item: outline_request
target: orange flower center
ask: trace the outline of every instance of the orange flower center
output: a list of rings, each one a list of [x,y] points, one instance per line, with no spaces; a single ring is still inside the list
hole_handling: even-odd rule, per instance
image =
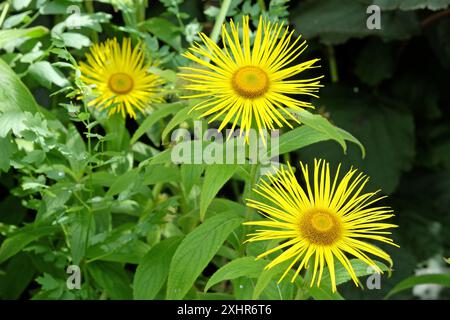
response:
[[[244,98],[252,99],[257,98],[264,95],[268,91],[269,87],[269,79],[266,72],[260,68],[255,66],[246,66],[238,69],[234,74],[232,78],[232,84],[233,88],[237,94]]]
[[[313,244],[322,245],[331,245],[338,241],[342,236],[342,223],[340,219],[337,215],[322,209],[313,209],[302,214],[299,224],[299,228],[302,235]]]
[[[134,86],[134,82],[132,78],[128,74],[124,73],[116,73],[112,75],[111,76],[109,80],[108,85],[111,90],[112,91],[117,94],[126,94],[130,92],[133,88]]]

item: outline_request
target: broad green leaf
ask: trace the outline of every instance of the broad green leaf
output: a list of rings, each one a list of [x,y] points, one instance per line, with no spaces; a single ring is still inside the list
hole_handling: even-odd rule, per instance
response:
[[[160,108],[150,114],[139,127],[134,134],[131,139],[130,144],[133,144],[142,136],[157,122],[161,119],[173,113],[174,113],[185,105],[185,102],[176,102],[174,103],[160,106]]]
[[[303,125],[293,130],[287,132],[280,136],[279,141],[279,154],[283,154],[300,149],[319,142],[330,140],[335,140],[336,138],[332,136],[327,132],[319,131],[310,126]],[[344,139],[348,141],[352,142],[356,144],[360,147],[363,158],[365,155],[365,150],[361,143],[354,137],[349,133],[341,129],[337,128],[335,133],[339,134],[339,139]]]
[[[0,137],[0,171],[8,171],[8,170],[10,166],[10,161],[11,157],[15,151],[16,147],[9,137]]]
[[[362,82],[371,86],[374,86],[380,83],[384,80],[389,79],[393,74],[395,66],[394,54],[390,43],[386,43],[379,39],[375,38],[368,42],[359,53],[356,59],[355,68],[355,74],[360,78]],[[373,54],[376,50],[377,54]]]
[[[394,10],[398,9],[403,10],[415,10],[422,9],[437,10],[446,9],[450,4],[450,0],[374,0],[372,4],[377,5],[383,10]]]
[[[132,186],[133,186],[136,181],[138,177],[139,171],[138,169],[134,169],[129,171],[117,178],[117,179],[112,185],[106,194],[107,197],[111,197],[116,195],[128,189]]]
[[[182,164],[180,167],[180,173],[181,183],[183,187],[183,192],[184,192],[186,196],[188,196],[191,190],[194,185],[199,184],[199,181],[202,174],[205,169],[205,165],[201,164]]]
[[[92,263],[88,264],[88,268],[89,272],[100,287],[106,291],[108,298],[115,300],[132,300],[132,289],[129,276],[126,271],[121,264],[108,262],[103,262],[97,261]]]
[[[233,295],[224,293],[206,293],[198,292],[197,295],[196,300],[235,300],[235,298]]]
[[[344,299],[338,292],[334,292],[334,293],[328,288],[316,287],[312,287],[310,288],[309,289],[309,294],[316,300],[344,300]]]
[[[143,177],[144,181],[143,180],[144,185],[148,185],[160,183],[175,182],[179,182],[180,178],[179,168],[176,166],[156,165],[146,166]]]
[[[124,150],[128,150],[129,146],[130,139],[130,135],[127,129],[125,124],[125,120],[121,114],[117,113],[109,116],[102,125],[107,133],[108,138],[106,143],[108,151],[114,151],[121,152]]]
[[[240,225],[243,221],[242,217],[233,212],[225,212],[216,215],[208,219],[185,237],[176,251],[170,265],[167,289],[167,299],[182,299],[192,287],[195,281],[217,252],[232,231]]]
[[[89,248],[86,254],[87,258],[91,261],[98,260],[114,262],[134,264],[139,264],[144,256],[149,251],[150,247],[147,243],[139,240],[133,239],[135,237],[130,236],[131,239],[118,239],[115,243],[114,240],[109,238],[106,240]]]
[[[7,238],[3,242],[0,248],[0,264],[16,254],[29,244],[34,241],[38,240],[40,238],[54,233],[58,229],[55,227],[46,226],[38,227],[29,226],[23,228],[18,231],[13,235]]]
[[[44,15],[49,15],[66,14],[71,13],[67,10],[69,6],[74,4],[74,1],[64,0],[52,0],[50,1],[45,1],[44,5],[39,8],[40,13]]]
[[[249,277],[254,278],[258,277],[268,262],[261,260],[256,260],[255,257],[243,257],[232,261],[222,267],[213,274],[208,281],[204,289],[204,292],[208,291],[211,287],[220,282],[227,280],[235,279],[241,277]]]
[[[73,264],[78,265],[85,255],[88,244],[88,235],[91,231],[93,226],[93,218],[90,213],[86,210],[82,210],[74,215],[72,220],[68,229],[69,233],[69,241],[71,253],[72,260]]]
[[[78,33],[70,32],[65,32],[60,35],[66,47],[76,48],[77,49],[81,49],[84,47],[88,47],[91,45],[91,41],[88,37]]]
[[[32,75],[43,87],[51,88],[52,84],[53,84],[59,87],[63,87],[69,84],[68,80],[64,77],[60,71],[56,69],[47,61],[38,61],[30,66],[28,71],[30,75]]]
[[[33,114],[39,111],[39,109],[34,98],[26,86],[22,82],[12,69],[2,60],[0,58],[0,83],[2,84],[0,87],[0,137],[4,137],[12,130],[15,134],[19,134],[25,127],[25,111]]]
[[[257,300],[260,296],[266,287],[267,287],[274,277],[278,276],[279,277],[284,271],[285,270],[281,270],[278,266],[274,266],[276,267],[270,269],[264,270],[261,272],[256,282],[253,293],[252,298],[253,300]]]
[[[134,277],[133,292],[134,299],[145,300],[153,300],[163,286],[167,278],[169,271],[169,266],[174,253],[182,239],[181,237],[172,237],[162,241],[151,248],[149,252],[144,257],[138,266]]]
[[[327,119],[322,116],[318,114],[313,114],[305,110],[300,111],[296,111],[299,117],[300,121],[304,123],[308,127],[310,127],[321,133],[325,134],[330,140],[332,139],[339,143],[343,149],[345,154],[347,149],[346,140],[350,141],[356,144],[361,148],[362,155],[364,158],[365,152],[364,148],[359,141],[348,133],[337,127],[330,123]]]
[[[200,200],[200,219],[203,220],[205,216],[207,209],[211,202],[220,190],[224,185],[234,174],[238,170],[239,166],[237,165],[224,165],[214,164],[206,167],[205,176],[202,187],[201,191]]]
[[[5,20],[3,24],[3,29],[10,29],[15,27],[22,23],[25,23],[30,20],[30,14],[34,11],[30,10],[27,10],[27,11],[16,14],[10,16],[6,19]]]
[[[305,38],[310,39],[318,36],[322,42],[326,44],[341,44],[352,38],[361,38],[369,36],[377,36],[387,40],[396,40],[409,38],[416,34],[420,31],[418,19],[414,13],[408,12],[382,12],[381,17],[382,29],[369,29],[366,25],[366,21],[369,16],[366,11],[372,1],[336,0],[317,0],[313,1],[307,1],[298,5],[292,15],[293,17],[292,21]]]
[[[392,193],[397,186],[404,171],[408,171],[413,163],[416,145],[414,131],[415,126],[413,116],[408,110],[408,106],[403,106],[403,102],[389,100],[361,93],[355,95],[351,90],[334,87],[329,87],[322,92],[318,105],[326,107],[336,125],[350,132],[357,137],[365,147],[367,152],[366,156],[363,160],[358,149],[353,145],[349,145],[348,151],[345,155],[334,145],[330,141],[310,146],[301,151],[302,160],[309,162],[316,158],[326,159],[336,167],[338,163],[342,163],[342,172],[347,171],[350,167],[354,167],[371,177],[366,190],[381,188],[386,193]]]
[[[358,259],[350,259],[350,262],[357,277],[362,277],[374,274],[374,270],[364,262]],[[351,276],[342,264],[336,262],[335,269],[336,285],[340,285],[351,280]],[[321,283],[323,283],[328,286],[331,282],[328,268],[325,268],[323,274]],[[381,262],[375,261],[376,265],[383,271],[389,271],[388,267]],[[308,281],[308,279],[305,280]]]
[[[15,10],[21,10],[29,6],[32,1],[33,0],[11,0],[12,4]]]
[[[73,171],[78,174],[83,171],[87,164],[86,158],[86,146],[84,141],[79,132],[74,125],[68,125],[68,133],[66,137],[66,149],[63,151],[66,151],[65,156],[69,160],[70,166]]]
[[[175,49],[179,51],[182,49],[181,44],[181,39],[179,27],[178,27],[169,21],[163,18],[157,17],[153,17],[155,18],[151,18],[140,24],[141,28],[149,32],[171,46]]]
[[[277,282],[288,267],[291,262],[290,261],[286,261],[271,267],[273,268],[263,270],[259,275],[254,288],[252,296],[252,300],[256,300],[260,298],[261,295],[270,283],[274,281]],[[290,270],[288,274],[286,275],[286,279],[291,279],[293,275],[293,270]],[[298,281],[303,281],[301,277],[297,276]]]
[[[426,275],[413,276],[403,280],[396,285],[387,295],[385,298],[386,299],[397,293],[411,288],[417,285],[426,284],[435,284],[450,288],[450,274],[428,274]]]
[[[35,38],[40,38],[48,33],[48,29],[42,26],[38,26],[30,28],[18,29],[0,30],[0,48],[11,51],[17,46],[30,39]]]
[[[28,255],[23,253],[19,253],[12,258],[8,263],[5,269],[5,275],[0,274],[0,298],[10,300],[14,300],[19,299],[24,290],[25,290],[33,279],[36,271],[34,266],[31,260]]]
[[[177,126],[188,119],[192,118],[195,116],[194,115],[191,111],[191,106],[187,106],[176,113],[170,120],[167,124],[162,133],[162,135],[161,139],[166,142],[166,139],[170,132]]]

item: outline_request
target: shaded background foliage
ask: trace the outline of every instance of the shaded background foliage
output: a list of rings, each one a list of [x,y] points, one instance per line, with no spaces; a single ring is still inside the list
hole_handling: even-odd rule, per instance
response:
[[[244,14],[250,14],[256,22],[263,6],[270,18],[287,20],[309,43],[308,57],[320,57],[325,80],[320,99],[314,102],[319,113],[360,140],[365,147],[367,156],[363,159],[357,145],[349,144],[346,155],[335,141],[325,141],[284,155],[284,159],[293,162],[323,157],[335,164],[342,162],[345,167],[355,166],[371,176],[370,189],[381,189],[390,196],[386,202],[396,210],[395,222],[401,227],[393,233],[400,250],[389,250],[395,263],[392,278],[383,277],[381,290],[358,290],[350,283],[339,288],[345,298],[383,298],[396,283],[415,274],[418,268],[433,267],[435,272],[449,272],[442,257],[450,257],[450,95],[449,86],[450,62],[450,0],[353,0],[265,1],[233,0],[228,16],[238,19]],[[46,164],[64,162],[46,148],[65,154],[73,172],[83,171],[86,164],[80,156],[86,152],[85,141],[78,132],[83,132],[82,111],[69,104],[61,105],[61,94],[50,95],[71,82],[70,69],[62,61],[69,56],[60,48],[67,47],[76,59],[80,59],[92,42],[115,34],[140,32],[151,55],[159,59],[167,79],[177,82],[174,70],[186,61],[179,55],[195,38],[198,31],[210,32],[219,9],[220,1],[182,0],[150,1],[145,21],[138,25],[132,17],[118,13],[117,1],[100,1],[87,5],[81,1],[13,1],[2,29],[23,28],[0,34],[1,58],[9,64],[32,92],[39,105],[45,106],[56,120],[43,121],[39,116],[29,114],[18,122],[16,112],[0,121],[0,168],[1,172],[0,231],[2,239],[19,227],[26,228],[33,222],[51,215],[56,222],[83,215],[75,210],[80,204],[73,200],[72,192],[83,194],[83,179],[71,184],[62,180],[58,167]],[[194,194],[194,202],[198,201],[198,190],[204,167],[175,169],[163,167],[145,168],[144,173],[135,171],[121,151],[129,146],[130,136],[125,129],[117,131],[120,121],[114,118],[94,131],[102,145],[107,145],[114,167],[111,174],[106,172],[94,176],[97,192],[105,192],[111,204],[100,209],[95,222],[98,232],[88,247],[77,239],[85,239],[91,231],[82,224],[67,224],[66,239],[46,236],[55,233],[55,223],[26,233],[22,247],[5,257],[5,241],[0,267],[0,297],[4,299],[31,298],[109,298],[114,299],[155,296],[159,292],[132,292],[133,281],[155,281],[139,263],[145,254],[146,264],[156,263],[151,257],[161,256],[162,261],[169,261],[180,240],[175,237],[168,243],[155,245],[162,236],[175,235],[180,236],[192,230],[199,222],[192,214],[198,209],[197,204],[183,203],[183,195]],[[134,161],[143,161],[165,149],[160,143],[166,123],[157,120],[133,149]],[[96,283],[75,293],[65,289],[65,269],[69,259],[76,264],[86,258],[91,260],[86,277]],[[76,4],[88,13],[79,30],[68,27],[68,6]],[[227,183],[218,196],[238,201],[244,184],[239,177]],[[381,30],[366,29],[367,7],[373,3],[381,7]],[[226,251],[212,260],[198,281],[202,287],[223,262]],[[250,280],[238,276],[232,283],[235,298],[248,297],[243,291]],[[10,142],[11,132],[3,130],[11,124],[13,134],[27,128],[21,151]],[[179,206],[186,214],[179,219],[177,227],[165,224]],[[210,210],[243,209],[215,199]],[[51,135],[62,123],[67,129],[65,141]],[[25,153],[27,140],[39,144],[40,148]],[[417,298],[409,289],[395,296],[406,299]],[[277,298],[274,287],[269,287],[262,297]],[[35,195],[48,179],[53,181],[48,190]],[[139,123],[127,121],[128,132],[135,132]],[[173,180],[183,182],[181,187],[163,185]],[[191,290],[188,296],[199,298],[209,297]],[[294,297],[293,289],[283,284],[286,295]],[[450,298],[448,290],[440,293],[439,298]],[[138,216],[136,206],[144,211],[144,217]],[[78,121],[74,127],[72,114],[77,114]],[[153,194],[155,199],[147,200],[144,194]],[[28,172],[30,176],[19,176],[19,171]]]

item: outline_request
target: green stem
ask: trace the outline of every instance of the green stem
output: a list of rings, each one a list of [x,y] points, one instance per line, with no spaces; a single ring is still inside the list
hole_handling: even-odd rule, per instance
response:
[[[327,48],[328,59],[329,61],[330,75],[332,83],[337,83],[339,80],[337,65],[336,57],[335,56],[334,49],[332,45],[328,45]]]
[[[40,13],[38,10],[27,22],[22,25],[22,28],[26,28],[32,24],[40,15]]]
[[[95,11],[94,9],[93,0],[87,0],[89,1],[85,1],[85,6],[86,10],[89,14],[93,14]],[[98,35],[96,31],[92,31],[92,37],[95,43],[96,42],[97,44],[99,37],[98,39]]]
[[[148,1],[144,0],[139,0],[137,6],[137,22],[139,23],[145,21],[146,15],[146,9],[148,6]]]
[[[93,170],[91,161],[92,155],[92,141],[91,132],[92,128],[90,120],[90,116],[86,121],[86,125],[88,144],[88,161],[87,165],[89,181],[89,198],[91,201],[93,197],[93,177],[92,179]],[[88,225],[85,242],[85,247],[87,251],[89,244],[89,238],[91,225],[91,221],[93,217],[93,213],[92,200],[88,205],[85,201],[84,203],[87,205],[88,217]],[[84,112],[88,113],[89,112],[86,99],[83,99]]]
[[[257,179],[259,168],[259,164],[253,164],[251,166],[249,178],[246,182],[245,186],[244,195],[242,199],[244,203],[252,196],[254,187]],[[245,216],[245,222],[249,221],[252,217],[254,210],[248,206],[246,207]],[[248,233],[249,229],[249,225],[244,228],[244,238]],[[241,249],[242,249],[242,254],[244,254],[245,250],[245,246],[243,245]]]
[[[210,37],[213,41],[213,42],[217,43],[221,29],[226,17],[231,4],[231,0],[223,0],[219,14],[216,20],[212,31]]]
[[[245,201],[246,200],[252,195],[253,188],[256,181],[257,172],[259,168],[259,165],[257,164],[252,164],[250,170],[250,175],[249,179],[246,183],[245,187],[245,191],[244,193],[245,195],[243,200]]]
[[[9,1],[8,3],[7,1],[6,3],[1,14],[0,19],[0,28],[1,28],[8,12],[10,5]]]
[[[261,9],[263,12],[267,10],[264,0],[258,0],[258,4]]]

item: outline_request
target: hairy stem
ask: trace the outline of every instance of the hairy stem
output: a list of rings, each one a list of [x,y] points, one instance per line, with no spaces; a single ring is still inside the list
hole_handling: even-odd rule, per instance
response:
[[[221,29],[226,17],[231,4],[231,0],[224,0],[222,3],[220,11],[218,16],[216,20],[212,31],[210,37],[215,43],[217,43]]]

